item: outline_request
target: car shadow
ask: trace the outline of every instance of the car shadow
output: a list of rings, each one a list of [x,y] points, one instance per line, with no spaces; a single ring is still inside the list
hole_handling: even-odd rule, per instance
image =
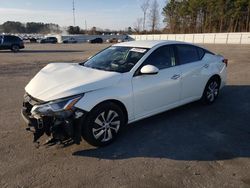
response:
[[[105,147],[78,151],[73,153],[73,156],[90,157],[113,160],[142,157],[153,158],[164,158],[176,160],[204,161],[223,160],[241,157],[250,157],[250,86],[226,86],[221,92],[220,96],[214,104],[205,106],[200,102],[195,102],[157,115],[127,126],[124,131],[114,143]]]
[[[70,53],[85,52],[82,50],[19,50],[21,51],[17,52],[17,54],[28,53]],[[9,51],[0,51],[0,53],[13,53],[15,52]]]

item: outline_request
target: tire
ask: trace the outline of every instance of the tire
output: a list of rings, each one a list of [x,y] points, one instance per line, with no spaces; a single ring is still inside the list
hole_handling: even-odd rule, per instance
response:
[[[20,49],[19,45],[12,45],[11,47],[11,51],[16,52],[18,52]]]
[[[220,84],[220,82],[218,78],[211,78],[208,82],[204,90],[203,94],[202,99],[205,104],[210,104],[214,103],[217,98],[219,94]]]
[[[119,106],[111,102],[107,102],[99,105],[94,108],[88,115],[82,129],[83,130],[82,135],[85,140],[90,144],[94,146],[99,146],[97,147],[105,146],[109,144],[114,141],[119,134],[122,128],[125,124],[125,117],[123,112]]]

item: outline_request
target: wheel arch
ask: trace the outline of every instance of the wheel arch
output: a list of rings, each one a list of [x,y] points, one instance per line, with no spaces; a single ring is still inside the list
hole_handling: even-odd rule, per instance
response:
[[[105,100],[95,105],[91,110],[92,110],[98,106],[105,103],[111,103],[115,104],[120,107],[123,112],[125,116],[125,121],[127,124],[128,120],[128,112],[125,105],[120,101],[115,99],[107,99],[109,100]]]
[[[203,93],[201,99],[204,103],[209,104],[207,101],[207,99],[205,97],[206,88],[207,88],[209,83],[211,82],[209,81],[216,80],[219,82],[219,90],[220,88],[222,79],[221,79],[220,75],[216,74],[215,74],[211,76],[208,80],[203,90]]]
[[[209,78],[207,82],[207,84],[210,80],[215,79],[219,81],[219,87],[221,84],[221,79],[220,75],[216,74],[215,74]]]
[[[200,94],[202,94],[201,97],[201,99],[204,95],[205,88],[206,88],[210,80],[211,81],[213,79],[217,79],[219,82],[219,87],[220,89],[221,81],[222,80],[219,74],[215,74],[210,77],[209,78],[203,87],[202,93]]]
[[[11,49],[13,46],[17,46],[20,47],[20,45],[16,43],[12,43],[14,44],[11,44]]]

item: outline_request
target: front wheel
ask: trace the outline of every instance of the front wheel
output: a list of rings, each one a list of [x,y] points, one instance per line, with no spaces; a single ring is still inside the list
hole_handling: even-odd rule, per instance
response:
[[[125,123],[125,118],[123,112],[119,106],[113,103],[109,102],[107,102],[99,105],[92,110],[89,114],[86,119],[85,125],[83,127],[83,132],[82,134],[84,139],[90,144],[94,146],[104,146],[109,144],[114,141],[121,130]]]
[[[210,104],[214,103],[214,102],[217,98],[219,94],[220,83],[218,79],[214,78],[213,78],[209,80],[205,88],[202,99],[203,99],[203,100],[206,104]]]

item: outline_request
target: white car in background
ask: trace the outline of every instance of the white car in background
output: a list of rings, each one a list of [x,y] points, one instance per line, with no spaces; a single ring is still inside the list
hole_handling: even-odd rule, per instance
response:
[[[71,43],[72,44],[77,43],[77,40],[75,38],[71,37],[70,38],[64,39],[63,42],[65,44]]]
[[[103,146],[112,142],[117,136],[125,125],[191,102],[202,99],[205,103],[210,104],[214,102],[219,94],[219,90],[226,84],[226,74],[227,60],[201,47],[183,42],[169,41],[134,41],[116,44],[105,49],[82,63],[77,64],[67,63],[52,63],[43,68],[29,83],[26,87],[22,112],[24,118],[29,126],[28,130],[34,129],[34,141],[36,141],[45,133],[52,138],[49,143],[61,141],[62,142],[70,139],[79,144],[82,136],[88,142],[95,146]]]

